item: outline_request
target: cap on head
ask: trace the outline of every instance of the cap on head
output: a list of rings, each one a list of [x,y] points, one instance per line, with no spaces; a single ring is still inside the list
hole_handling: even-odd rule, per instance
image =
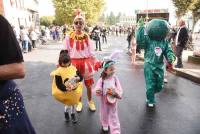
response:
[[[115,64],[115,62],[111,60],[107,60],[109,61],[105,61],[103,64],[103,67],[104,69],[109,67],[110,66]]]

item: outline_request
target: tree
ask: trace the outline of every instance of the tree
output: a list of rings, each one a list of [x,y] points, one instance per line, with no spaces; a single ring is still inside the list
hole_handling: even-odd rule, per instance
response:
[[[199,18],[200,20],[200,0],[192,0],[192,2],[189,7],[189,8],[192,12],[193,20],[193,25],[194,23],[193,27],[194,29],[194,26],[198,20]]]
[[[122,15],[122,13],[120,11],[116,17],[116,21],[117,23],[120,22],[120,18]]]
[[[73,19],[75,16],[75,10],[79,8],[80,8],[83,13],[85,13],[85,18],[89,24],[96,22],[100,15],[102,11],[105,4],[104,0],[53,0],[54,5],[55,9],[55,14],[56,22],[60,24],[66,24],[64,23],[71,24],[72,24],[73,20]]]
[[[194,27],[194,26],[199,18],[200,18],[200,0],[172,0],[174,4],[177,9],[176,11],[177,17],[180,17],[184,15],[189,11],[193,12],[192,13],[193,21],[193,29]]]
[[[116,23],[116,17],[113,12],[110,12],[110,14],[106,16],[106,24],[111,25],[117,24]]]
[[[176,8],[176,13],[177,17],[181,17],[182,16],[186,14],[184,13],[187,13],[189,9],[188,8],[190,5],[192,1],[193,0],[172,0],[172,1],[174,5],[177,9]]]
[[[113,12],[110,12],[109,21],[111,25],[114,25],[116,22],[116,18]]]
[[[55,18],[52,16],[44,16],[40,18],[40,24],[48,27],[49,25],[50,27],[51,23],[52,25]]]
[[[106,21],[106,18],[104,13],[100,16],[99,21],[104,22]]]

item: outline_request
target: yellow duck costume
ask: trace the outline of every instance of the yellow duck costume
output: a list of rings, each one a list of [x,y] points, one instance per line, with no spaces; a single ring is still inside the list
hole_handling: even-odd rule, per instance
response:
[[[53,76],[52,89],[52,95],[53,95],[55,99],[64,104],[69,106],[78,104],[79,101],[81,96],[82,96],[82,92],[83,86],[82,82],[78,82],[76,88],[71,91],[66,91],[64,92],[59,89],[56,84],[55,78],[56,74],[57,76],[61,76],[61,77],[63,81],[63,83],[65,83],[64,80],[69,79],[69,80],[75,77],[76,75],[77,70],[75,66],[71,65],[68,67],[58,67],[56,70],[52,71],[50,75]]]

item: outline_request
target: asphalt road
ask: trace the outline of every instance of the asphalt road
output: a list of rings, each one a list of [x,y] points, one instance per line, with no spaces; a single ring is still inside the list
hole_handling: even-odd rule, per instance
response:
[[[107,56],[114,50],[117,49],[122,51],[116,65],[117,70],[117,74],[121,82],[124,91],[123,98],[119,103],[118,109],[121,126],[122,134],[200,134],[200,104],[199,106],[200,98],[200,86],[188,80],[175,76],[172,74],[168,74],[168,84],[166,84],[164,90],[156,96],[157,100],[156,108],[147,108],[145,102],[145,87],[143,71],[143,62],[138,60],[136,65],[131,65],[130,58],[126,53],[127,42],[125,36],[121,37],[111,37],[108,39],[109,45],[104,44],[102,52],[95,52],[96,56],[100,58]],[[32,122],[36,130],[37,134],[100,134],[101,127],[99,119],[99,100],[95,96],[94,99],[97,105],[97,111],[93,113],[88,110],[87,103],[86,90],[84,90],[83,101],[84,106],[82,112],[78,114],[79,120],[77,124],[67,123],[64,120],[64,106],[55,100],[51,95],[51,79],[49,75],[52,70],[55,69],[55,64],[57,63],[59,51],[62,48],[61,43],[51,43],[48,45],[42,46],[30,53],[24,55],[26,70],[26,77],[22,80],[17,80],[17,82],[22,91],[27,111]],[[100,77],[98,72],[95,76],[95,81]]]

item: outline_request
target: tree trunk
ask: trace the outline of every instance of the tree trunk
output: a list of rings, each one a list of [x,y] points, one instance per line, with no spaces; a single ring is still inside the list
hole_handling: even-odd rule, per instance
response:
[[[199,13],[197,12],[193,12],[192,14],[193,20],[192,31],[194,31],[194,27],[200,17]]]

